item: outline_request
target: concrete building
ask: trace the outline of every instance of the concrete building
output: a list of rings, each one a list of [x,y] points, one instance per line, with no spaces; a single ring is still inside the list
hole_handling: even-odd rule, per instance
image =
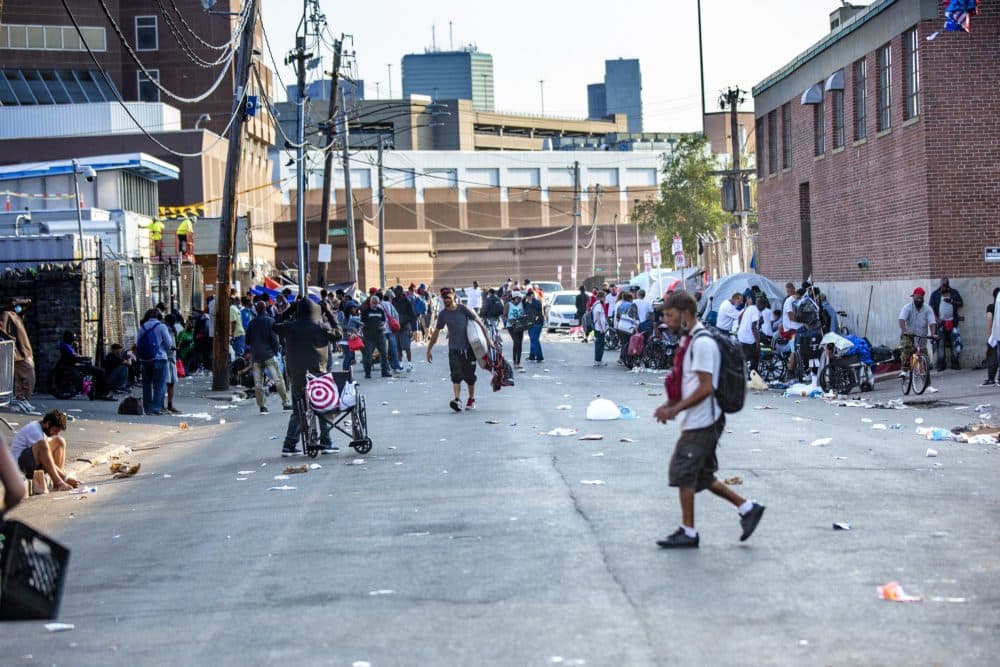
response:
[[[485,112],[494,110],[494,80],[492,55],[478,52],[477,46],[471,45],[459,50],[441,51],[430,49],[421,54],[407,54],[402,59],[402,95],[404,99],[414,95],[428,96],[434,101],[451,99],[471,100],[474,110]]]
[[[563,285],[570,285],[573,212],[573,162],[580,162],[581,204],[581,242],[586,242],[596,215],[596,251],[580,249],[577,283],[591,275],[627,279],[636,269],[636,260],[650,240],[649,232],[638,233],[629,216],[636,201],[658,196],[662,155],[652,151],[628,153],[600,152],[398,151],[384,152],[387,282],[430,282],[436,284],[497,283],[508,276],[555,281],[561,273]],[[350,166],[360,282],[364,287],[378,282],[377,173],[375,152],[363,151],[353,157]],[[326,237],[333,245],[333,262],[325,273],[327,283],[346,279],[346,260],[344,174],[339,168],[334,172],[331,226],[335,233],[319,229],[322,170],[310,170],[306,203],[307,236],[313,249]],[[295,265],[294,221],[295,195],[294,191],[281,221],[275,225],[278,264]],[[310,269],[314,285],[322,270],[312,259]],[[309,165],[320,166],[323,158],[318,153]],[[295,167],[284,167],[290,177]],[[601,185],[599,201],[594,188]]]
[[[970,33],[945,32],[942,4],[934,0],[880,0],[836,25],[835,30],[754,87],[760,242],[759,271],[776,281],[812,279],[831,294],[833,304],[850,311],[850,326],[880,344],[898,341],[897,315],[916,285],[930,292],[944,275],[965,296],[963,331],[969,358],[979,358],[985,307],[993,287],[1000,285],[1000,262],[990,249],[1000,246],[1000,128],[993,112],[1000,104],[1000,5],[981,2]]]
[[[703,119],[706,138],[708,139],[712,153],[716,155],[731,155],[732,149],[731,114],[726,111],[704,113]],[[755,117],[753,112],[743,112],[737,111],[737,120],[740,144],[744,155],[756,155]]]
[[[600,119],[613,114],[624,114],[627,118],[627,128],[630,133],[643,133],[642,90],[640,65],[638,59],[619,59],[605,61],[604,83],[589,84],[587,88],[588,98],[588,117],[592,119]]]

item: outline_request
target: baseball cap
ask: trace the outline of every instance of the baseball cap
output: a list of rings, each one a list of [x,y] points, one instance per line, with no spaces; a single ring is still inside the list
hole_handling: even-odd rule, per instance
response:
[[[369,294],[375,294],[378,292],[378,288],[376,287],[370,287],[369,290]]]
[[[925,295],[925,290],[921,287],[916,287],[913,292],[911,296],[921,296],[921,297]]]
[[[520,290],[515,290],[511,292],[511,297],[514,298],[520,298],[523,296]]]

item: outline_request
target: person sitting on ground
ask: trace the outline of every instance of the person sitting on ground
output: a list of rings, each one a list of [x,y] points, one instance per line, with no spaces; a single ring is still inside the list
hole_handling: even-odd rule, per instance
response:
[[[104,371],[94,366],[90,358],[79,355],[76,350],[79,339],[77,335],[71,331],[66,330],[59,346],[60,356],[56,365],[63,368],[70,369],[75,373],[77,378],[81,375],[90,375],[93,385],[88,395],[91,400],[97,399],[102,400],[112,400],[111,393],[107,383]]]
[[[0,483],[4,490],[4,505],[0,510],[0,520],[5,512],[11,509],[22,501],[25,495],[25,486],[16,462],[12,456],[6,441],[0,436]]]
[[[132,362],[125,354],[123,347],[120,343],[113,343],[109,353],[105,358],[103,365],[109,387],[114,391],[122,392],[127,391],[129,382],[129,368]]]
[[[67,419],[65,414],[58,410],[51,410],[39,421],[33,421],[20,428],[15,434],[11,447],[11,453],[26,479],[33,479],[36,470],[43,470],[52,480],[54,491],[66,491],[78,487],[81,483],[72,477],[68,477],[64,470],[67,445],[65,438],[60,435],[67,428]]]
[[[290,416],[281,454],[285,457],[296,455],[299,451],[297,446],[301,433],[302,418],[299,413],[307,403],[306,392],[306,374],[320,375],[326,371],[328,359],[330,342],[337,343],[341,338],[341,331],[323,320],[320,307],[310,299],[304,297],[297,300],[295,318],[286,322],[275,324],[273,329],[284,341],[287,371],[292,387],[293,409]],[[330,438],[331,422],[321,418],[320,453],[330,454],[340,450],[332,445]]]

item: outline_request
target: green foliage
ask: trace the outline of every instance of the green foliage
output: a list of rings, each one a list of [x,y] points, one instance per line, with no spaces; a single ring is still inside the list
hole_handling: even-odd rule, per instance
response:
[[[710,175],[719,167],[709,152],[707,139],[699,135],[685,135],[677,143],[673,151],[665,156],[663,170],[664,179],[661,185],[658,199],[642,202],[633,210],[633,219],[639,221],[641,228],[655,232],[664,250],[664,264],[670,264],[669,251],[674,234],[681,235],[689,265],[695,261],[697,250],[697,234],[720,235],[724,225],[732,222],[732,216],[722,210],[720,189],[717,177]]]

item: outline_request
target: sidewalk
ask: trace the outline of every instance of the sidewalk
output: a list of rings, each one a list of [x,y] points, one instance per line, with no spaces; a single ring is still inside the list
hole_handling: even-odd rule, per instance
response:
[[[959,371],[946,370],[941,372],[931,371],[931,386],[921,395],[911,394],[906,396],[902,393],[901,384],[896,375],[881,377],[877,380],[873,391],[862,394],[866,399],[881,400],[903,398],[904,402],[919,404],[924,401],[951,403],[956,405],[973,403],[977,404],[992,403],[995,408],[994,412],[1000,415],[1000,389],[996,386],[979,387],[986,376],[986,370],[964,369]],[[857,396],[856,388],[850,396]]]
[[[174,407],[181,411],[182,415],[143,416],[118,414],[117,410],[124,393],[114,401],[92,401],[82,395],[68,400],[57,399],[46,393],[37,393],[31,397],[31,404],[43,415],[51,409],[63,410],[72,420],[65,433],[68,446],[66,467],[68,472],[79,474],[98,462],[123,453],[126,448],[136,450],[169,442],[170,437],[181,432],[181,423],[186,423],[189,430],[219,424],[221,419],[231,421],[257,410],[254,400],[233,401],[234,394],[242,394],[237,387],[218,392],[211,391],[211,375],[197,375],[180,379],[175,388]],[[0,408],[0,414],[15,430],[33,420],[40,420],[42,415],[32,415],[15,412],[8,408]],[[142,389],[138,386],[133,388],[132,395],[141,397]],[[6,432],[6,427],[0,422],[0,429]],[[8,443],[12,434],[5,433]]]

